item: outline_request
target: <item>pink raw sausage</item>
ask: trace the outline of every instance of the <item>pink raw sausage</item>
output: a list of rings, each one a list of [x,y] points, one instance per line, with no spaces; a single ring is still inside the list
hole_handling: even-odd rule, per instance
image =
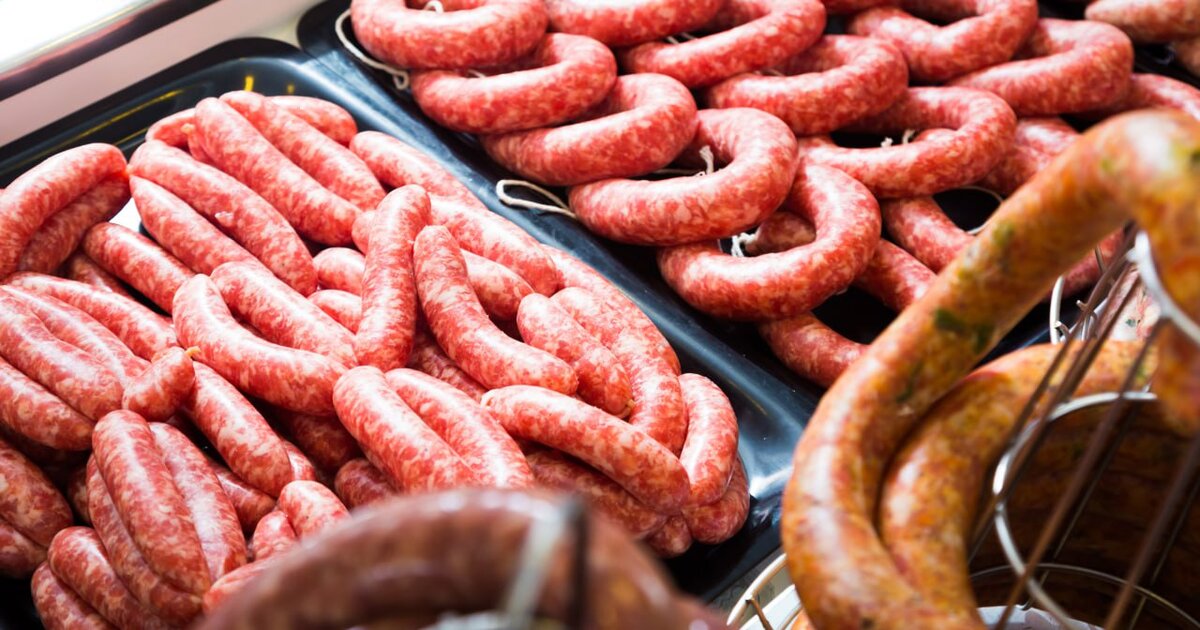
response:
[[[605,180],[572,188],[569,195],[571,209],[588,229],[604,237],[628,243],[647,245],[674,245],[730,236],[758,224],[784,200],[796,173],[796,145],[793,134],[778,118],[757,110],[738,108],[719,110],[703,110],[697,114],[698,127],[689,152],[693,155],[702,147],[710,146],[718,162],[727,165],[711,175],[673,178],[659,181]]]
[[[549,34],[543,38],[531,55],[497,74],[475,78],[455,71],[435,70],[414,72],[412,76],[412,95],[424,113],[440,125],[455,131],[479,134],[501,133],[546,127],[577,118],[605,98],[616,80],[617,70],[615,58],[607,47],[591,38],[565,34]]]
[[[448,355],[471,376],[489,388],[513,384],[534,384],[573,394],[577,386],[577,378],[570,366],[556,357],[512,339],[491,323],[469,284],[464,263],[456,242],[444,228],[432,225],[420,231],[414,247],[414,267],[419,297],[431,330]]]
[[[819,0],[728,0],[703,30],[710,34],[676,44],[653,42],[643,44],[621,52],[619,56],[622,67],[633,73],[658,73],[673,77],[691,88],[708,86],[735,75],[773,67],[806,49],[820,37],[825,25],[825,9]]]

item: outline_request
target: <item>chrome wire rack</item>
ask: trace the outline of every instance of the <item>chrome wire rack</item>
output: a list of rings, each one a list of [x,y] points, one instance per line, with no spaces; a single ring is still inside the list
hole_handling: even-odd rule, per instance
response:
[[[1200,347],[1200,327],[1179,309],[1161,285],[1147,237],[1131,231],[1120,254],[1102,267],[1103,272],[1071,327],[1060,322],[1063,281],[1058,282],[1051,297],[1050,339],[1061,347],[1046,376],[1020,414],[984,495],[969,547],[971,578],[984,623],[994,628],[1200,628],[1200,471],[1200,436],[1182,437],[1166,428],[1161,407],[1145,383],[1154,342],[1166,326],[1174,326]],[[803,607],[788,579],[782,555],[753,582],[729,617],[729,623],[747,630],[792,628]],[[1105,340],[1140,341],[1141,347],[1120,391],[1076,398],[1075,393]]]
[[[1061,325],[1052,307],[1050,336],[1062,347],[1049,373],[1020,416],[1007,449],[994,471],[991,496],[974,532],[973,567],[986,558],[989,539],[997,543],[1010,570],[997,626],[1006,622],[1016,608],[1037,605],[1066,628],[1080,620],[1108,629],[1151,627],[1200,628],[1200,573],[1200,513],[1194,500],[1200,485],[1200,435],[1186,439],[1166,430],[1155,396],[1136,384],[1146,370],[1153,343],[1167,325],[1176,327],[1200,347],[1200,328],[1178,308],[1161,284],[1146,235],[1136,232],[1123,255],[1106,268],[1071,329]],[[1109,338],[1138,339],[1143,345],[1120,391],[1077,399],[1072,395],[1103,344]],[[1066,442],[1075,445],[1067,457],[1046,445]],[[1050,379],[1062,374],[1063,384],[1054,394],[1047,394]],[[1023,501],[1022,494],[1054,497],[1050,502]],[[1051,307],[1062,304],[1059,285]],[[1046,412],[1034,414],[1039,404]]]

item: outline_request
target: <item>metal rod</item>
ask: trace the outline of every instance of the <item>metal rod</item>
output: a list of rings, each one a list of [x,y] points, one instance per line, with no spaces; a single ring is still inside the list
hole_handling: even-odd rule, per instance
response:
[[[1109,441],[1108,445],[1104,452],[1102,460],[1089,481],[1086,488],[1077,502],[1070,519],[1068,523],[1064,528],[1050,555],[1051,559],[1057,559],[1068,541],[1093,494],[1102,476],[1116,456],[1121,442],[1129,432],[1136,414],[1132,413],[1134,407],[1130,406],[1130,412],[1125,414],[1119,427],[1117,436]],[[1142,365],[1141,360],[1134,362],[1127,374],[1127,381],[1134,380]],[[1138,359],[1144,359],[1146,355],[1142,352]]]
[[[586,618],[588,599],[587,582],[588,570],[588,553],[590,546],[590,525],[587,506],[585,502],[576,497],[574,501],[573,527],[575,534],[572,573],[572,595],[566,617],[566,624],[568,628],[582,629]]]
[[[1183,462],[1173,479],[1162,509],[1157,513],[1150,529],[1144,536],[1136,557],[1126,576],[1125,581],[1103,625],[1106,628],[1116,628],[1116,624],[1120,621],[1133,593],[1133,587],[1139,583],[1151,561],[1152,552],[1162,541],[1160,540],[1169,526],[1170,517],[1179,506],[1191,479],[1200,463],[1200,434],[1196,434],[1191,441]]]
[[[992,495],[976,523],[972,537],[971,559],[976,555],[991,524],[990,516],[999,502],[1007,499],[1016,483],[1024,474],[1029,458],[1041,443],[1046,426],[1045,419],[1047,414],[1058,406],[1074,393],[1116,322],[1116,317],[1105,320],[1099,334],[1085,340],[1083,348],[1069,368],[1041,415],[1030,446],[1018,454],[1014,466],[1015,473],[1011,483],[1005,485],[1000,493]],[[1054,374],[1058,371],[1069,352],[1075,336],[1071,335],[1064,341],[1062,350],[1057,354],[1047,373],[1023,408],[1017,420],[1009,431],[1007,442],[1012,445],[1016,437],[1030,421],[1038,403],[1052,384]],[[1084,317],[1088,316],[1101,300],[1100,294],[1094,293],[1089,299],[1083,313]],[[1134,292],[1132,290],[1123,296],[1120,304],[1115,307],[1118,313],[1124,309]],[[1117,265],[1110,265],[1108,272],[1114,271]]]
[[[1147,584],[1153,586],[1157,581],[1173,547],[1187,521],[1189,514],[1189,506],[1193,505],[1200,490],[1200,476],[1195,476],[1188,497],[1183,503],[1183,509],[1179,510],[1171,531],[1163,543],[1162,550],[1147,580]],[[1134,629],[1148,600],[1146,596],[1140,594],[1138,604],[1131,617],[1129,627]]]
[[[1061,526],[1068,510],[1078,496],[1090,472],[1094,467],[1101,453],[1101,445],[1107,442],[1117,421],[1132,402],[1124,397],[1120,397],[1114,403],[1098,427],[1095,435],[1089,444],[1079,465],[1072,475],[1066,490],[1056,503],[1046,527],[1039,536],[1033,551],[1028,558],[1026,564],[1005,603],[1005,609],[996,625],[1001,627],[1011,615],[1012,610],[1030,578],[1045,554],[1053,536]],[[1161,322],[1153,328],[1146,343],[1141,350],[1137,361],[1141,363],[1162,328]],[[1136,374],[1130,371],[1121,387],[1121,391],[1128,391]]]
[[[748,599],[747,602],[750,607],[752,607],[756,616],[765,630],[774,630],[773,626],[768,619],[759,603],[756,599]]]

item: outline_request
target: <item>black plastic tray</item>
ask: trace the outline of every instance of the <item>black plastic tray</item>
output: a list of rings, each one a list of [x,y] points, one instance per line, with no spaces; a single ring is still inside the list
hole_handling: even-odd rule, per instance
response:
[[[198,99],[245,87],[269,94],[295,93],[322,97],[341,104],[354,114],[361,128],[387,132],[422,148],[450,169],[494,209],[514,220],[538,239],[570,251],[602,272],[633,297],[661,328],[677,350],[685,369],[709,375],[729,394],[741,423],[741,452],[751,481],[751,515],[744,529],[729,542],[713,547],[699,545],[683,557],[668,563],[681,587],[704,598],[714,597],[778,548],[779,497],[789,472],[792,449],[819,396],[819,389],[798,381],[757,347],[745,348],[717,339],[661,286],[647,286],[621,262],[624,252],[609,250],[572,222],[552,217],[537,217],[502,207],[491,189],[496,173],[465,145],[396,110],[390,96],[374,88],[345,82],[334,69],[285,44],[271,40],[249,39],[224,43],[0,149],[0,187],[50,154],[87,142],[113,142],[129,153],[141,142],[146,127],[166,115],[192,106]],[[36,627],[36,621],[29,611],[27,581],[0,581],[0,628]]]

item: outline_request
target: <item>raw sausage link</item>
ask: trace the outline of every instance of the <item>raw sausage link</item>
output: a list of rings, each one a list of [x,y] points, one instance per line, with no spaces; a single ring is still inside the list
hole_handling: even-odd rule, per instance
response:
[[[569,288],[559,292],[551,300],[565,310],[589,332],[612,351],[630,378],[634,407],[628,421],[674,452],[679,454],[685,442],[687,427],[686,412],[676,371],[663,359],[656,344],[638,331],[625,328],[620,319],[600,300],[583,289]]]
[[[339,418],[363,448],[371,462],[384,471],[397,488],[417,492],[451,488],[476,484],[476,477],[463,461],[439,435],[422,421],[390,387],[381,371],[374,367],[364,366],[350,371],[338,382],[334,396]]]
[[[1008,196],[1048,165],[1050,161],[1078,138],[1079,133],[1059,118],[1027,118],[1018,120],[1012,148],[1000,162],[978,185],[1004,196]]]
[[[39,444],[56,449],[78,451],[90,449],[93,422],[7,362],[0,359],[0,422],[13,431]]]
[[[54,449],[33,441],[12,430],[0,422],[0,438],[6,441],[20,453],[38,466],[52,470],[65,470],[78,465],[86,460],[87,452],[77,451],[69,451]]]
[[[1036,26],[1017,55],[1018,60],[977,71],[954,80],[950,85],[987,90],[1001,96],[1020,116],[1046,116],[1087,111],[1105,107],[1120,99],[1129,84],[1133,62],[1133,49],[1129,38],[1116,28],[1104,23],[1043,18],[1038,20]]]
[[[47,630],[117,630],[116,626],[107,622],[101,614],[94,609],[54,575],[48,564],[42,563],[33,573],[31,584],[32,599],[41,621]]]
[[[63,208],[47,218],[31,238],[22,255],[18,266],[19,270],[52,273],[76,250],[86,232],[91,226],[111,219],[130,199],[128,177],[122,174],[105,178],[93,188]]]
[[[428,222],[429,199],[423,188],[407,185],[391,192],[370,219],[374,245],[367,252],[362,282],[362,315],[353,343],[359,363],[387,370],[404,367],[411,352],[413,337],[417,321],[417,291],[413,273],[413,258],[414,240]]]
[[[357,126],[353,117],[348,111],[336,104],[324,99],[297,95],[279,95],[268,97],[271,103],[280,107],[305,121],[342,145],[348,145],[357,132]]]
[[[672,35],[698,29],[714,17],[723,4],[723,0],[699,0],[683,3],[672,0],[641,0],[619,4],[599,3],[582,0],[547,0],[545,4],[551,26],[557,31],[585,35],[613,47],[624,47],[660,39]]]
[[[57,338],[23,301],[7,289],[0,289],[0,357],[89,418],[96,420],[108,412],[119,408],[122,389],[118,376],[97,359],[72,345]]]
[[[473,472],[479,483],[491,487],[506,487],[521,488],[533,486],[532,474],[521,450],[496,419],[474,399],[450,385],[423,373],[408,369],[398,369],[386,373],[387,383],[419,417],[443,439]]]
[[[303,480],[314,481],[318,480],[322,483],[328,484],[331,480],[325,472],[317,470],[316,466],[312,462],[297,446],[286,440],[281,440],[288,457],[293,480]]]
[[[517,274],[505,266],[473,253],[463,250],[463,254],[469,281],[485,311],[493,318],[504,321],[511,321],[515,319],[522,299],[526,296],[534,293],[533,288]]]
[[[119,411],[106,415],[97,425],[93,437],[97,467],[122,521],[151,570],[176,587],[191,593],[201,594],[210,586],[212,579],[188,502],[181,492],[148,424],[135,414],[127,411]]]
[[[645,540],[648,546],[661,558],[674,558],[683,554],[691,547],[693,540],[683,515],[674,515],[669,517],[660,529],[650,534]]]
[[[262,518],[257,524],[250,540],[250,544],[255,562],[261,562],[280,552],[290,549],[298,540],[297,534],[289,520],[288,514],[280,510],[274,510]]]
[[[289,95],[267,97],[271,103],[302,119],[342,145],[347,145],[357,132],[357,126],[351,114],[339,106],[326,100],[312,97]],[[146,141],[159,141],[177,148],[187,148],[188,138],[185,128],[189,125],[194,125],[194,110],[189,108],[166,117],[151,125],[146,134]]]
[[[90,228],[83,241],[83,250],[86,255],[107,271],[120,279],[169,313],[175,292],[194,272],[151,240],[123,226],[112,223],[100,223]]]
[[[839,375],[865,351],[866,346],[844,337],[821,322],[811,312],[761,325],[758,330],[774,353],[787,367],[802,377],[828,388]],[[877,298],[895,312],[900,312],[924,293],[936,278],[935,273],[901,248],[881,238],[867,267],[853,284]],[[792,213],[782,212],[776,214],[756,232],[763,238],[755,241],[764,252],[773,246],[789,247],[811,241],[811,225]]]
[[[150,421],[164,422],[180,409],[194,386],[195,371],[190,353],[180,348],[169,348],[155,357],[147,370],[136,379],[126,385],[122,400],[122,407],[138,414]]]
[[[1168,107],[1180,110],[1200,121],[1200,90],[1187,83],[1161,75],[1153,74],[1133,73],[1129,88],[1121,100],[1100,112],[1088,113],[1099,118],[1104,118],[1127,111],[1156,107]]]
[[[262,574],[275,565],[273,561],[262,561],[246,565],[228,574],[221,579],[214,583],[213,587],[204,595],[202,604],[205,615],[210,615],[228,598],[256,580]]]
[[[261,264],[254,256],[212,224],[181,199],[152,181],[135,176],[129,180],[133,198],[143,225],[160,245],[196,273],[208,274],[225,262],[250,262]]]
[[[605,98],[616,80],[617,70],[615,58],[607,47],[591,38],[553,32],[543,38],[531,55],[517,63],[511,71],[480,77],[465,76],[458,72],[443,70],[418,71],[412,74],[412,94],[423,112],[441,126],[460,132],[483,134],[503,133],[551,126],[579,117]]]
[[[414,349],[410,357],[409,363],[410,367],[447,383],[466,394],[472,399],[478,401],[487,390],[464,371],[448,356],[444,352],[430,334],[422,330],[418,330],[414,339]]]
[[[358,507],[381,501],[391,496],[398,494],[389,481],[386,475],[364,458],[348,461],[338,472],[335,478],[334,485],[336,493],[346,506],[353,510]]]
[[[275,507],[275,499],[249,485],[224,466],[217,462],[208,459],[209,467],[216,476],[223,490],[234,508],[243,532],[251,532],[258,522]]]
[[[92,517],[96,532],[100,538],[114,570],[141,604],[172,625],[185,625],[200,612],[200,598],[196,595],[176,588],[152,569],[123,521],[93,456],[88,463],[88,491],[89,513]]]
[[[86,313],[50,296],[39,294],[14,285],[2,289],[19,298],[38,318],[54,336],[88,354],[97,360],[120,380],[124,387],[143,373],[148,363],[134,355],[130,349],[114,334]]]
[[[362,300],[358,295],[344,291],[332,289],[323,289],[312,293],[307,299],[352,333],[356,332],[360,323],[362,315]]]
[[[897,313],[901,312],[910,304],[916,301],[933,283],[937,275],[930,269],[903,249],[881,238],[867,267],[855,281],[854,285],[880,300],[885,306]]]
[[[646,43],[621,52],[619,56],[622,67],[632,73],[656,73],[671,76],[690,88],[711,85],[735,75],[773,67],[808,48],[820,37],[825,25],[825,9],[819,0],[728,0],[704,28],[710,34],[677,44],[654,42]]]
[[[384,190],[365,163],[348,149],[299,117],[278,106],[273,100],[250,92],[228,92],[220,99],[240,113],[280,152],[328,190],[363,211],[373,210],[384,197]]]
[[[556,291],[560,283],[557,270],[539,248],[536,240],[509,221],[490,212],[455,176],[433,161],[432,157],[392,137],[376,132],[364,132],[355,137],[350,148],[362,158],[384,184],[396,188],[411,184],[419,185],[431,195],[431,218],[433,223],[445,226],[470,251],[508,267],[522,277],[538,292],[549,295]]]
[[[396,67],[411,69],[458,69],[502,65],[524,56],[536,46],[547,25],[546,11],[541,0],[461,0],[443,3],[446,13],[409,8],[406,4],[377,0],[354,0],[351,4],[351,19],[356,37],[372,56]]]
[[[335,416],[314,416],[294,413],[284,410],[277,410],[271,414],[272,418],[301,450],[322,470],[333,472],[338,470],[347,462],[362,455],[357,443]]]
[[[146,630],[169,627],[164,621],[158,618],[135,598],[112,567],[108,556],[96,531],[83,527],[71,527],[59,532],[48,549],[48,565],[57,579],[107,620],[119,628],[140,628]]]
[[[896,7],[879,7],[858,14],[846,25],[849,33],[886,39],[900,49],[908,63],[910,73],[915,80],[922,83],[941,83],[970,72],[1009,61],[1021,46],[1033,28],[1038,16],[1037,0],[905,0],[903,9]],[[937,26],[921,18],[936,20],[946,26]]]
[[[208,365],[244,392],[289,410],[318,415],[332,413],[332,386],[345,371],[345,366],[320,354],[277,345],[257,337],[241,327],[233,317],[213,282],[207,276],[195,276],[180,288],[175,301],[175,323],[178,336],[185,346],[199,348],[196,358]]]
[[[209,575],[213,581],[247,562],[247,551],[236,511],[204,455],[178,429],[162,423],[152,423],[149,427],[159,452],[189,512],[206,561]]]
[[[575,456],[607,475],[648,506],[656,510],[669,513],[682,507],[688,498],[688,479],[680,461],[669,449],[629,424],[571,397],[542,388],[520,385],[491,390],[483,398],[483,403],[514,438],[536,441]]]
[[[760,320],[794,316],[811,310],[847,287],[866,267],[878,243],[880,230],[879,206],[867,188],[839,170],[817,165],[804,165],[796,176],[786,203],[788,210],[805,218],[815,225],[818,237],[810,244],[782,252],[746,258],[733,257],[722,252],[716,242],[700,243],[663,249],[658,253],[658,266],[666,282],[691,305],[709,314],[731,319]]]
[[[212,273],[211,279],[219,291],[221,298],[239,320],[247,323],[268,341],[284,346],[316,353],[349,367],[356,364],[352,336],[323,311],[289,286],[275,277],[257,262],[226,263]]]
[[[952,262],[956,256],[975,239],[956,225],[944,213],[933,198],[924,197],[912,199],[887,201],[882,204],[881,208],[888,231],[901,245],[935,272],[939,272]],[[1093,284],[1101,272],[1093,254],[1088,254],[1065,275],[1064,290],[1067,295],[1073,295]],[[1106,261],[1112,260],[1124,237],[1119,231],[1109,237],[1097,247]]]
[[[697,115],[697,130],[688,153],[693,155],[704,146],[710,147],[717,161],[726,165],[715,173],[702,177],[678,177],[660,181],[606,180],[572,188],[569,195],[571,208],[588,229],[604,237],[623,242],[647,245],[676,245],[733,235],[756,225],[784,201],[796,173],[796,144],[793,133],[778,119],[757,109],[700,110]]]
[[[5,281],[14,286],[57,299],[85,312],[114,334],[139,357],[148,360],[164,349],[178,345],[174,330],[169,319],[157,314],[130,298],[75,281],[32,273],[18,273],[11,276]]]
[[[0,576],[18,579],[29,577],[46,558],[46,549],[19,532],[11,525],[0,519]]]
[[[689,532],[695,541],[706,544],[718,544],[726,541],[741,529],[749,513],[749,493],[747,477],[742,463],[735,453],[732,470],[732,476],[729,481],[728,488],[718,500],[706,505],[684,507],[683,513]]]
[[[556,490],[575,493],[584,497],[590,507],[620,526],[636,538],[641,538],[661,528],[667,519],[666,515],[652,510],[635,498],[612,479],[558,452],[549,450],[532,453],[527,457],[539,485]]]
[[[867,116],[880,113],[892,105],[907,89],[908,70],[903,56],[895,46],[884,40],[830,34],[799,55],[783,62],[778,69],[784,76],[773,76],[750,73],[734,76],[708,89],[705,98],[708,105],[715,108],[750,107],[765,111],[779,117],[799,136],[829,133]]]
[[[1111,24],[1121,29],[1134,41],[1140,43],[1159,43],[1192,37],[1200,33],[1200,6],[1189,0],[1096,0],[1089,5],[1085,12],[1086,19]]]
[[[830,387],[838,377],[866,351],[866,346],[844,337],[821,322],[810,312],[795,317],[759,324],[759,332],[775,355],[791,370],[806,379],[826,388]]]
[[[557,269],[534,238],[503,217],[490,213],[480,213],[469,209],[460,204],[437,197],[431,197],[431,223],[445,227],[465,251],[469,251],[506,267],[520,276],[536,291],[544,295],[551,295],[559,288],[561,280]]]
[[[950,614],[974,615],[977,606],[967,575],[968,547],[977,508],[978,489],[984,485],[984,474],[1001,454],[1018,414],[1045,376],[1061,347],[1040,345],[1012,353],[979,369],[943,398],[926,416],[895,457],[884,480],[879,509],[880,534],[893,559],[898,576],[913,586],[925,600]],[[1097,356],[1071,396],[1081,397],[1100,392],[1119,390],[1136,356],[1138,344],[1108,342]],[[1051,388],[1060,386],[1061,374]]]
[[[548,185],[576,185],[614,177],[630,177],[647,174],[667,165],[682,152],[694,134],[696,107],[693,97],[683,85],[669,77],[649,74],[618,76],[610,93],[587,120],[559,127],[485,136],[479,140],[492,159],[525,178]]]
[[[280,495],[277,508],[284,512],[298,537],[303,538],[319,533],[337,521],[348,516],[347,509],[332,491],[315,481],[298,480],[288,484]]]
[[[146,142],[136,151],[131,162],[131,173],[152,181],[181,199],[244,247],[279,277],[301,293],[307,295],[316,288],[316,275],[312,265],[312,258],[296,231],[271,204],[233,177],[213,167],[200,163],[181,151],[157,142]]]
[[[110,274],[82,253],[77,252],[68,259],[65,265],[64,276],[69,279],[96,287],[126,297],[131,297],[127,290],[118,279]]]
[[[565,311],[541,294],[531,294],[521,301],[516,321],[522,339],[530,345],[548,352],[571,365],[579,380],[578,396],[586,402],[612,415],[624,418],[631,412],[633,404],[630,382],[627,374],[614,355]]]
[[[880,239],[866,268],[854,281],[853,285],[877,298],[893,311],[900,312],[922,295],[937,275],[906,251],[886,240]],[[774,214],[757,229],[752,240],[744,245],[746,252],[752,255],[781,251],[808,244],[816,238],[815,230],[808,221],[791,212],[781,211]]]
[[[679,360],[669,343],[648,316],[624,293],[598,272],[569,253],[551,246],[543,246],[543,250],[547,253],[559,270],[563,280],[563,286],[583,289],[603,301],[626,329],[634,331],[653,347],[658,355],[671,366],[676,374],[680,373]],[[608,346],[611,340],[602,340]]]
[[[69,505],[56,488],[40,469],[6,441],[0,439],[0,485],[6,489],[0,497],[0,521],[10,526],[18,533],[43,548],[48,546],[57,532],[71,525],[72,517]]]
[[[61,152],[47,159],[14,180],[0,197],[0,280],[17,270],[21,255],[38,229],[55,213],[66,207],[109,177],[122,176],[126,168],[125,158],[117,147],[105,144],[88,144]]]
[[[476,380],[488,387],[500,387],[512,384],[535,384],[566,393],[573,393],[577,386],[577,378],[569,365],[552,355],[512,339],[491,323],[469,284],[464,262],[453,237],[442,227],[430,226],[420,231],[414,247],[414,268],[418,292],[427,322],[439,344],[454,361]]]
[[[691,489],[688,506],[704,506],[719,500],[725,493],[737,461],[738,429],[737,419],[728,399],[719,387],[707,378],[696,374],[683,374],[679,379],[688,415],[688,435],[680,457],[681,462],[689,477]]]
[[[195,363],[195,383],[184,408],[185,412],[211,443],[233,472],[251,486],[271,496],[276,496],[293,477],[288,455],[282,441],[252,404],[230,383],[206,365]]]
[[[336,247],[323,250],[313,258],[319,285],[324,289],[333,289],[345,291],[357,295],[361,295],[362,287],[362,278],[365,267],[365,258],[360,252],[347,248]]]
[[[771,215],[750,234],[742,243],[743,254],[754,256],[781,252],[811,243],[817,238],[816,231],[812,224],[798,215],[781,208]]]
[[[852,125],[852,130],[870,133],[894,133],[914,129],[952,129],[953,133],[941,134],[914,143],[865,149],[837,147],[826,138],[814,137],[801,141],[800,154],[803,161],[834,167],[844,171],[867,186],[879,198],[906,197],[932,194],[978,181],[1000,162],[1012,145],[1016,124],[1014,113],[1003,101],[985,92],[961,88],[910,88],[900,100],[885,112]]]
[[[365,131],[355,135],[349,148],[364,161],[384,186],[396,188],[411,184],[421,186],[432,196],[439,196],[452,199],[481,212],[488,212],[483,205],[458,178],[436,162],[426,153],[384,133],[372,131]]]
[[[326,189],[311,176],[290,160],[255,128],[248,120],[227,104],[215,98],[207,98],[196,105],[196,141],[217,166],[251,188],[273,205],[302,236],[326,245],[342,245],[351,242],[351,228],[360,211],[357,207]]]

